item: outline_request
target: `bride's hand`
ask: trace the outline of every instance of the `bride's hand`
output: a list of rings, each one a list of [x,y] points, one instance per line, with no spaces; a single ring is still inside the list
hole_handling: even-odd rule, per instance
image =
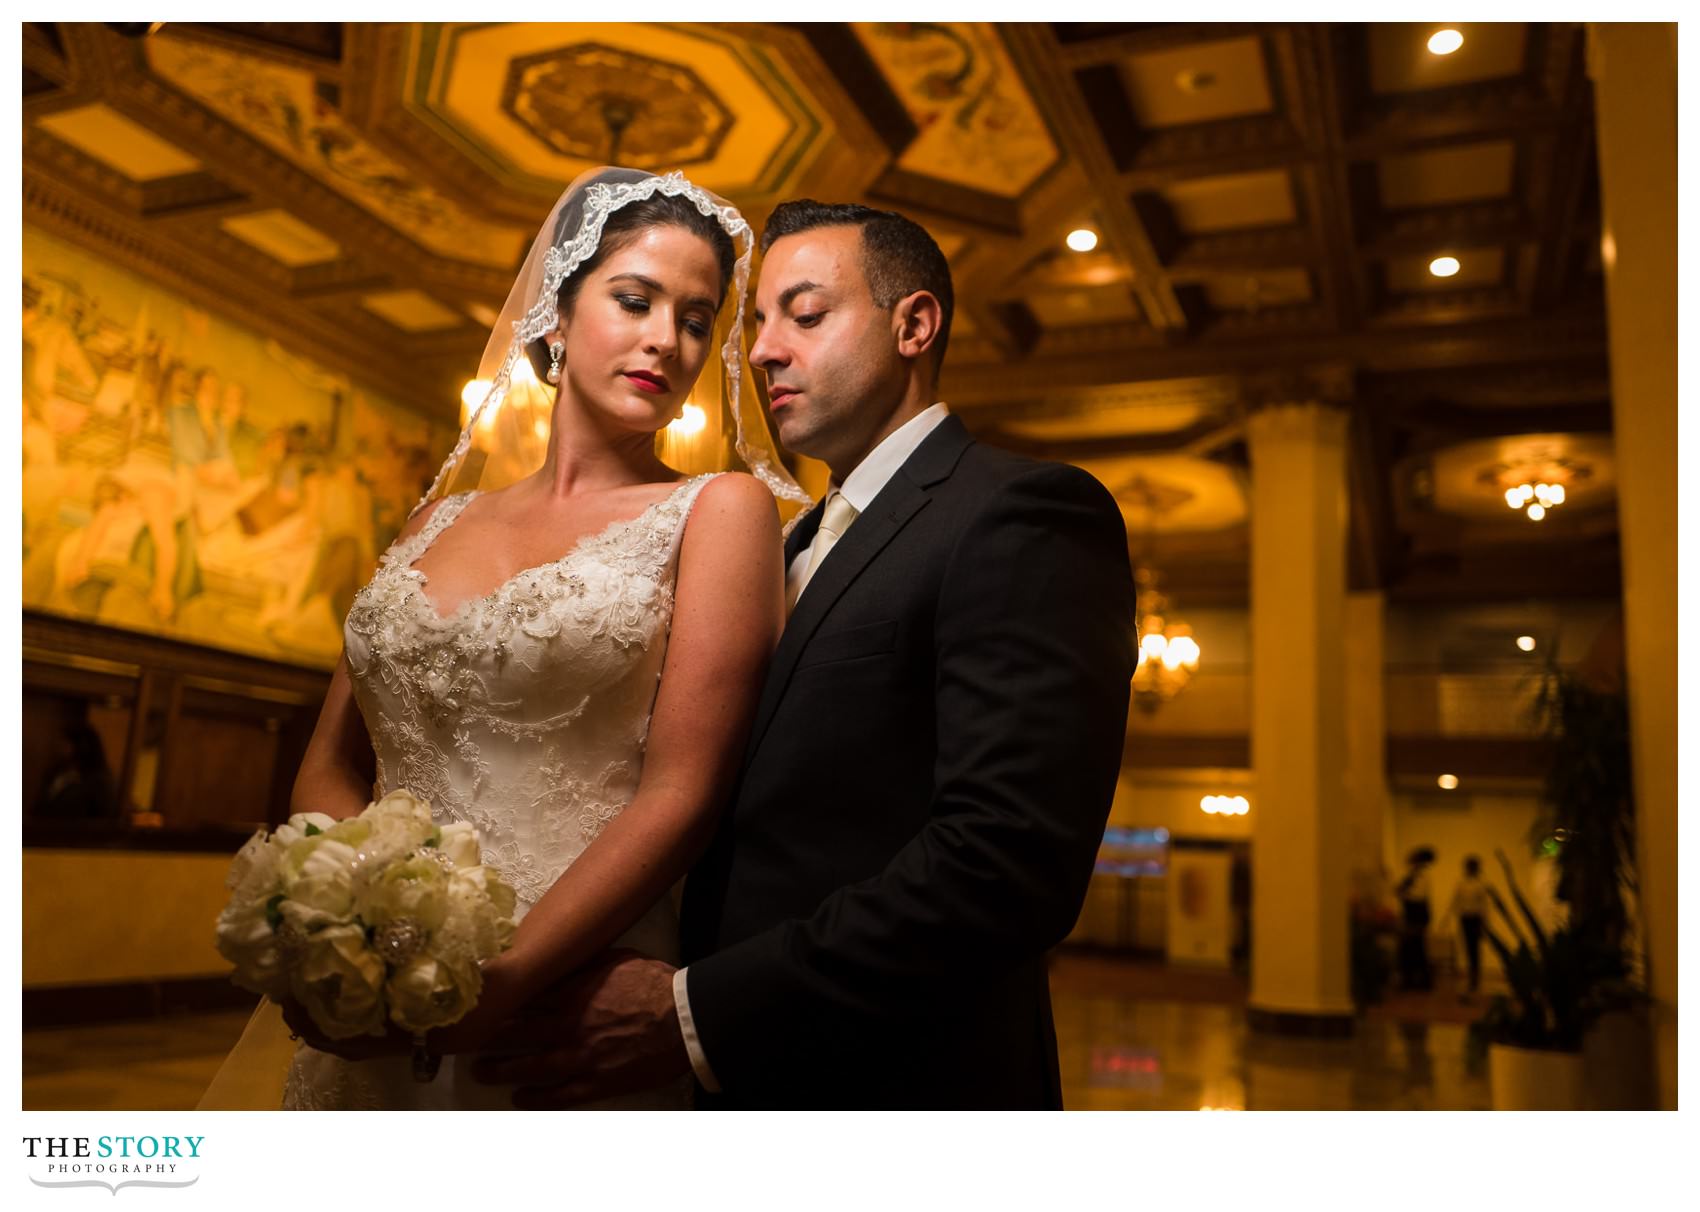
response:
[[[294,1037],[316,1050],[352,1061],[368,1060],[383,1056],[406,1055],[412,1051],[412,1039],[392,1023],[386,1023],[386,1033],[381,1036],[364,1035],[342,1039],[334,1039],[324,1034],[303,1005],[291,998],[286,998],[280,1003],[284,1018]]]
[[[498,958],[484,965],[481,991],[477,1003],[471,1011],[451,1025],[433,1029],[427,1034],[426,1046],[429,1052],[438,1056],[480,1051],[517,1010],[524,996],[510,969]]]

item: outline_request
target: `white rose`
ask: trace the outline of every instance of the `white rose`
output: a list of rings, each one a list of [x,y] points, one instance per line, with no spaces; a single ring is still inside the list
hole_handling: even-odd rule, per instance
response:
[[[354,912],[353,866],[356,852],[350,845],[324,833],[295,842],[286,853],[283,865],[283,889],[289,901],[314,914],[316,920],[344,921]]]
[[[476,830],[471,824],[464,822],[453,822],[442,827],[437,847],[448,856],[457,868],[477,867],[480,862],[480,852]]]
[[[216,933],[216,945],[218,952],[236,968],[231,978],[240,987],[261,995],[281,996],[289,988],[289,978],[263,900],[240,903],[232,902],[219,916]]]
[[[415,957],[391,975],[386,987],[390,1007],[389,1018],[405,1030],[417,1032],[448,1025],[459,1020],[473,1007],[481,990],[481,974],[475,965],[454,966],[426,952]]]
[[[281,853],[269,840],[264,830],[259,830],[245,843],[234,858],[225,882],[226,889],[232,891],[232,902],[262,901],[277,891],[279,880],[279,864]]]
[[[446,892],[448,873],[436,859],[421,856],[391,865],[358,890],[356,905],[360,917],[369,926],[376,927],[401,918],[411,919],[429,933],[440,927],[448,910]]]
[[[418,843],[422,843],[431,833],[434,827],[429,803],[419,799],[405,789],[399,789],[390,792],[364,810],[361,816],[376,825],[378,821],[391,821],[410,825],[417,833]]]
[[[335,818],[322,813],[299,813],[293,815],[275,831],[274,837],[279,846],[286,848],[307,835],[309,825],[321,832],[329,831],[337,823]]]
[[[320,1029],[334,1040],[365,1034],[382,1034],[385,1012],[382,993],[386,974],[384,962],[367,947],[364,931],[353,925],[328,927],[307,938],[300,961],[292,973],[291,993],[304,1006]]]
[[[485,867],[456,869],[449,877],[448,901],[451,907],[446,920],[433,939],[431,951],[457,963],[473,963],[496,956],[511,945],[515,931],[513,890]]]

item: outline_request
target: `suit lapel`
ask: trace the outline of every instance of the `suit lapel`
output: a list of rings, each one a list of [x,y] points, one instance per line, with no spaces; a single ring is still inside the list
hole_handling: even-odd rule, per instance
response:
[[[746,753],[746,761],[753,756],[768,727],[800,657],[832,606],[899,532],[929,502],[933,486],[948,477],[972,439],[956,416],[949,416],[934,429],[848,529],[809,581],[786,625],[772,659]],[[787,568],[797,552],[813,538],[825,506],[819,506],[796,527],[787,544]]]

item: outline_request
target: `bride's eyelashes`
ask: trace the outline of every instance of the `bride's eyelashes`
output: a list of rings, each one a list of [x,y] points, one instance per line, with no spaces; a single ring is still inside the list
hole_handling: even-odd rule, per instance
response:
[[[648,312],[650,305],[649,299],[639,295],[623,295],[615,296],[621,307],[628,312],[634,314],[643,314]],[[708,336],[711,331],[711,324],[697,316],[693,315],[687,317],[683,325],[686,331],[699,338]]]

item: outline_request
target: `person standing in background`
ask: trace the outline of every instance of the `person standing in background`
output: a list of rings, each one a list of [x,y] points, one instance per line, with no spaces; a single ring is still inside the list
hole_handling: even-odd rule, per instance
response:
[[[1488,904],[1488,889],[1480,878],[1481,864],[1478,856],[1470,855],[1464,859],[1464,873],[1455,888],[1448,910],[1448,917],[1456,917],[1465,948],[1468,971],[1468,996],[1473,996],[1479,991],[1481,947]]]
[[[1427,951],[1427,934],[1431,919],[1430,894],[1428,869],[1436,859],[1431,847],[1419,847],[1410,853],[1407,860],[1409,867],[1396,889],[1401,905],[1400,977],[1402,989],[1427,991],[1432,988],[1433,979]]]

